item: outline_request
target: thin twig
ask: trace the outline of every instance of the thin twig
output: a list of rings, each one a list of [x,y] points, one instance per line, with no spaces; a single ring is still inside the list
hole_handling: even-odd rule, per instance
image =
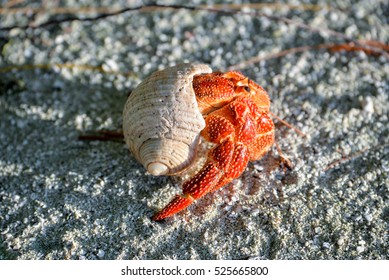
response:
[[[14,6],[23,2],[25,0],[11,0],[9,1],[4,4],[4,8],[0,8],[0,13],[1,15],[1,11],[4,10],[5,10],[5,11],[10,9],[11,8],[13,9],[11,10],[15,9],[19,9],[17,8],[12,8]]]
[[[123,142],[124,140],[124,136],[122,131],[101,130],[97,131],[91,132],[87,134],[83,134],[78,136],[78,140],[87,141],[112,141]]]
[[[380,55],[383,51],[388,57],[389,51],[389,45],[376,41],[360,41],[363,46],[356,46],[353,42],[336,44],[331,43],[327,44],[322,44],[311,46],[306,46],[296,47],[284,50],[271,54],[262,55],[256,56],[246,60],[234,65],[229,66],[227,70],[233,70],[244,69],[253,64],[263,61],[277,58],[291,54],[321,49],[326,49],[334,52],[343,51],[341,50],[350,51],[363,51],[371,55]],[[374,49],[374,50],[365,46],[374,46]],[[381,49],[378,53],[375,49]]]
[[[22,26],[12,26],[0,28],[0,31],[7,31],[11,30],[15,28],[26,29],[36,29],[46,27],[52,25],[58,25],[62,23],[76,21],[88,22],[89,21],[94,21],[105,18],[125,13],[130,11],[134,11],[142,9],[142,6],[138,6],[140,7],[126,8],[111,12],[99,14],[100,15],[89,17],[82,17],[72,16],[64,18],[58,19],[49,20],[41,24],[35,25],[34,25],[30,23],[26,25]]]
[[[305,46],[286,49],[273,54],[269,54],[262,56],[256,56],[237,64],[229,66],[226,70],[242,70],[256,63],[281,57],[290,54],[319,49],[326,49],[334,52],[345,51],[363,51],[370,55],[380,55],[378,53],[363,47],[357,47],[352,43],[330,44],[323,44],[312,46]],[[13,70],[26,70],[41,69],[62,68],[87,70],[96,71],[107,74],[121,75],[126,76],[136,76],[136,74],[130,71],[124,72],[120,71],[106,70],[99,66],[82,65],[69,63],[63,64],[35,64],[13,65],[9,65],[4,67],[0,67],[0,73],[9,72]],[[374,45],[389,53],[389,46],[377,41],[363,41],[369,45]]]
[[[281,148],[276,140],[275,142],[274,140],[275,145],[281,161],[284,165],[284,173],[286,176],[286,168],[290,170],[294,169],[293,168],[293,165],[291,161],[286,157],[284,155]]]
[[[289,128],[293,129],[293,130],[301,136],[304,137],[308,136],[305,134],[300,130],[294,126],[290,124],[276,115],[274,113],[270,112],[271,115],[283,124]]]
[[[120,71],[106,70],[101,66],[83,65],[79,64],[67,63],[62,64],[58,63],[54,63],[56,64],[32,64],[14,65],[10,65],[2,67],[0,67],[0,73],[10,72],[14,70],[29,70],[42,69],[47,70],[55,68],[64,69],[79,69],[85,71],[83,70],[95,71],[106,74],[118,75],[122,75],[128,77],[134,77],[138,76],[134,72],[130,71],[124,72]]]
[[[15,14],[22,14],[41,13],[50,12],[50,14],[86,14],[107,13],[118,12],[119,8],[104,6],[101,7],[97,6],[61,7],[17,7],[13,8],[18,2],[22,2],[24,0],[12,0],[5,4],[3,8],[0,8],[0,14],[6,14],[4,15]],[[285,8],[289,10],[316,11],[326,10],[330,10],[333,8],[329,5],[307,4],[300,4],[296,5],[284,3],[255,3],[233,4],[229,4],[225,3],[223,4],[212,4],[212,8],[223,9],[240,10],[244,8],[255,9],[255,10],[264,8],[269,9],[277,10]],[[200,5],[196,7],[202,8],[206,8],[211,5]]]
[[[389,143],[385,143],[374,147],[369,147],[356,152],[352,154],[345,156],[341,156],[343,157],[335,161],[328,165],[322,170],[325,172],[341,164],[342,163],[349,161],[358,157],[369,151],[380,149],[389,145]]]

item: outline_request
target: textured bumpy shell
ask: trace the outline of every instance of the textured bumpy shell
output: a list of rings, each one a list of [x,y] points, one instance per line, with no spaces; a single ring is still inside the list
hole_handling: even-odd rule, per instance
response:
[[[182,64],[153,73],[143,81],[136,89],[132,91],[125,105],[123,115],[123,129],[125,140],[130,150],[137,160],[153,175],[168,175],[178,173],[190,165],[194,159],[201,131],[205,126],[205,122],[198,108],[192,85],[194,75],[213,72],[209,66],[201,64]]]

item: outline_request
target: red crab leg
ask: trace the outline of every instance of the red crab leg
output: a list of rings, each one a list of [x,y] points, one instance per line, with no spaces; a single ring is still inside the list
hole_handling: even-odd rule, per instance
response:
[[[199,198],[209,191],[212,187],[218,181],[219,177],[219,172],[215,166],[212,162],[208,162],[193,178],[188,181],[184,183],[183,187],[187,190],[183,190],[183,195],[176,195],[174,199],[159,212],[155,214],[152,218],[152,220],[157,221],[162,220],[188,207],[194,200]]]
[[[178,195],[163,209],[151,218],[155,221],[161,220],[173,215],[188,207],[195,200],[200,198],[209,192],[213,191],[223,186],[239,176],[243,171],[248,163],[249,155],[246,147],[240,144],[236,145],[229,139],[210,151],[208,161],[200,171],[192,178],[183,184],[183,195]]]

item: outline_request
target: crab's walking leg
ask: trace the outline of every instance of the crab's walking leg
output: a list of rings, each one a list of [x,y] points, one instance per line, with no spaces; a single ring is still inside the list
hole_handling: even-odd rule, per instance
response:
[[[215,185],[219,178],[219,172],[215,166],[212,162],[208,162],[193,178],[186,182],[185,182],[183,186],[186,190],[183,190],[183,195],[176,195],[174,199],[159,212],[155,214],[152,218],[155,221],[161,220],[173,215],[178,212],[188,207],[194,200],[199,198],[212,188],[213,185]],[[188,191],[188,187],[192,188],[192,192]],[[197,190],[193,190],[195,186]]]
[[[208,160],[202,169],[192,178],[187,181],[183,184],[183,195],[177,195],[168,205],[151,218],[156,221],[164,219],[188,207],[195,200],[200,198],[209,192],[213,191],[223,186],[235,178],[239,177],[247,165],[249,157],[247,148],[241,144],[235,144],[229,139],[226,140],[212,150],[211,150],[208,156]]]

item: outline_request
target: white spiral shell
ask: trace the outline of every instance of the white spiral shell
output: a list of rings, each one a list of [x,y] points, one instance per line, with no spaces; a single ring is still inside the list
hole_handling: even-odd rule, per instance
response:
[[[194,160],[201,130],[205,127],[205,122],[199,110],[192,84],[193,76],[204,73],[211,73],[212,69],[208,66],[203,64],[191,64],[187,63],[170,67],[152,74],[142,82],[131,93],[126,102],[123,113],[123,130],[126,143],[134,157],[153,175],[169,175],[178,173],[190,165]]]

